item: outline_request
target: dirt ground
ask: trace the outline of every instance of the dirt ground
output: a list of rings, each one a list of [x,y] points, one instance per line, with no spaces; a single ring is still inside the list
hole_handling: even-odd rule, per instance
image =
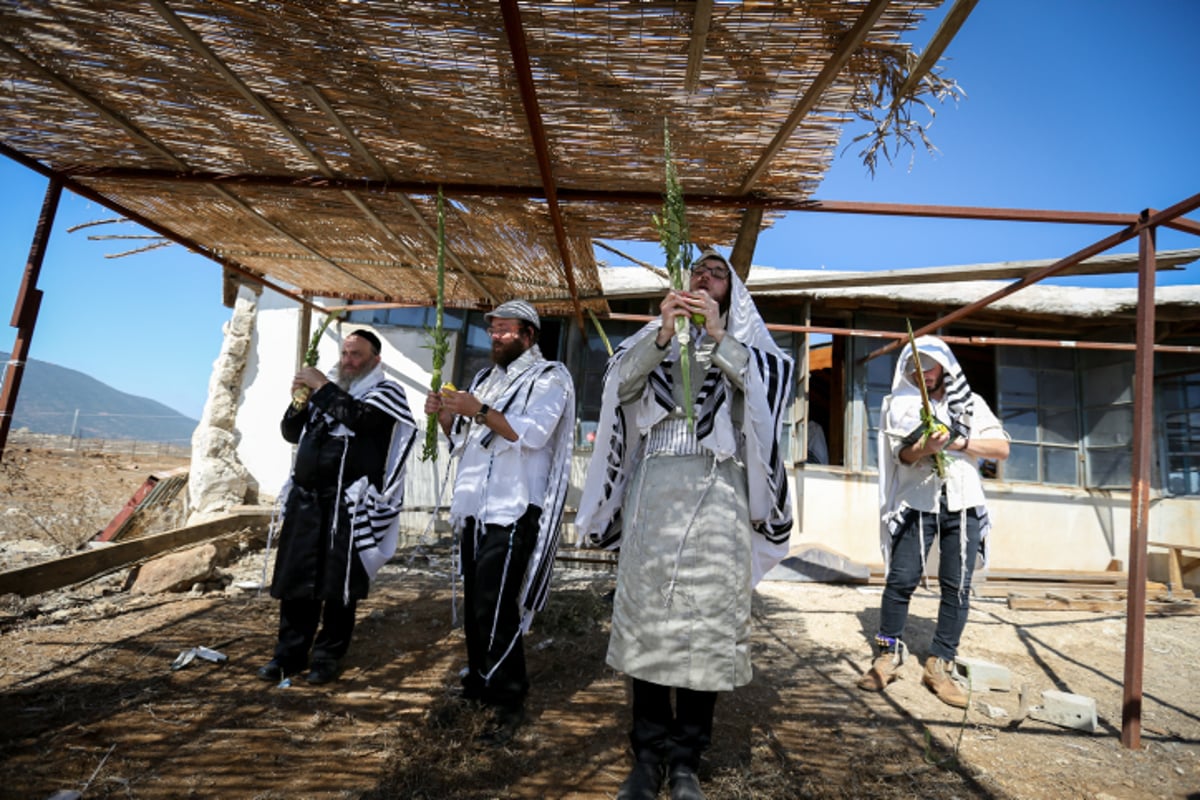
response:
[[[526,643],[532,682],[529,721],[508,746],[485,746],[474,739],[488,717],[453,700],[465,653],[460,629],[452,626],[453,591],[445,545],[408,546],[383,570],[370,598],[360,606],[358,630],[341,679],[325,687],[264,685],[253,674],[272,652],[277,608],[270,598],[246,587],[262,576],[261,550],[229,565],[226,590],[140,597],[124,591],[125,571],[64,591],[0,603],[0,798],[46,798],[61,790],[81,792],[84,798],[561,798],[565,800],[612,798],[629,765],[624,741],[628,722],[624,680],[604,664],[613,573],[602,570],[560,570],[548,609],[536,619]],[[904,678],[881,695],[864,693],[853,685],[868,661],[867,638],[878,623],[879,588],[766,581],[756,593],[754,608],[754,680],[718,702],[715,740],[700,773],[711,800],[822,798],[1200,798],[1200,616],[1153,617],[1147,620],[1141,748],[1120,746],[1125,621],[1121,613],[1011,611],[1001,599],[977,598],[960,653],[1009,668],[1014,691],[977,693],[967,714],[943,705],[921,686],[918,658],[904,665]],[[0,491],[5,569],[15,557],[11,544],[64,532],[77,517],[84,528],[101,528],[151,470],[171,466],[74,459],[62,454],[24,452],[19,479],[5,466]],[[1089,734],[1030,719],[1017,720],[1020,686],[1035,706],[1051,688],[1095,698],[1100,730]],[[936,599],[922,590],[915,600],[907,638],[920,656],[931,635]],[[221,664],[198,659],[175,671],[170,667],[180,653],[202,644],[228,656]],[[58,522],[19,521],[51,513]]]

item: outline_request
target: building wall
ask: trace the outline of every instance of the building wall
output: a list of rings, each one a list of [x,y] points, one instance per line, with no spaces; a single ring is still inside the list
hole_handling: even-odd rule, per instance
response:
[[[985,485],[992,524],[989,568],[995,571],[1048,571],[1103,572],[1115,558],[1124,570],[1129,565],[1130,497],[1128,492],[1091,491],[1073,488],[987,481]],[[881,568],[878,489],[875,474],[855,473],[839,467],[797,466],[794,477],[797,525],[790,540],[793,552],[813,543],[832,549],[853,560]],[[1150,509],[1148,540],[1200,546],[1200,497],[1154,498]],[[1166,559],[1161,549],[1151,548],[1148,563],[1149,579],[1164,582],[1167,578]],[[1200,571],[1185,577],[1185,585],[1200,589]]]
[[[986,484],[993,523],[991,567],[995,570],[1103,571],[1114,558],[1127,567],[1129,534],[1129,493],[990,481]],[[263,496],[272,496],[283,486],[291,466],[292,447],[279,436],[279,421],[289,397],[295,359],[299,312],[294,303],[273,293],[263,293],[245,376],[244,394],[238,412],[239,457],[258,482]],[[793,550],[817,543],[862,563],[880,565],[877,480],[874,472],[855,472],[845,468],[801,465],[792,474],[797,524],[792,537]],[[430,375],[432,355],[424,331],[384,326],[374,329],[383,343],[383,359],[391,376],[403,385],[419,425],[424,425],[422,406]],[[448,502],[445,439],[439,436],[442,448],[436,467],[413,456],[408,468],[405,521],[413,535],[430,528],[427,509],[435,505],[440,492],[443,503]],[[1200,546],[1200,497],[1158,499],[1151,504],[1150,539]],[[336,362],[343,332],[367,326],[353,325],[333,326],[321,342],[319,367],[327,369]],[[580,451],[574,458],[568,509],[576,504],[591,453]],[[1166,581],[1166,563],[1162,552],[1152,550],[1148,563],[1151,579]],[[1200,571],[1187,577],[1187,585],[1200,589]],[[574,530],[566,530],[563,541],[574,543]]]

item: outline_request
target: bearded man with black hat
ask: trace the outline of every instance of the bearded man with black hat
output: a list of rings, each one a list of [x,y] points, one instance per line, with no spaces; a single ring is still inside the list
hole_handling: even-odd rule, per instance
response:
[[[284,439],[298,445],[291,475],[279,498],[283,509],[277,528],[279,543],[270,595],[280,600],[280,624],[274,657],[257,672],[261,679],[276,682],[307,669],[306,681],[320,685],[336,678],[353,633],[357,600],[366,597],[371,579],[396,550],[405,465],[417,431],[402,386],[384,376],[378,336],[367,330],[357,330],[343,340],[338,366],[327,376],[314,367],[304,367],[293,377],[292,390],[311,389],[307,402],[290,404],[280,425]]]
[[[477,374],[466,391],[431,392],[426,398],[425,413],[438,415],[439,424],[450,440],[452,456],[459,458],[449,519],[457,535],[464,588],[464,625],[469,666],[462,679],[464,699],[483,703],[494,709],[493,723],[483,736],[496,744],[510,740],[524,719],[524,704],[529,686],[522,638],[536,613],[545,606],[569,480],[574,431],[574,386],[565,365],[545,359],[537,343],[541,325],[535,307],[523,300],[509,300],[485,315],[491,340],[493,365]]]

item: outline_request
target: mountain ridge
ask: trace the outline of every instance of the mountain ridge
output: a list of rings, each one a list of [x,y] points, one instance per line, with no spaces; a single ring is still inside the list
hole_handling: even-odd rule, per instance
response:
[[[67,435],[74,433],[82,438],[123,439],[184,443],[189,442],[198,422],[158,401],[120,391],[80,371],[30,358],[26,363],[13,419],[12,430],[26,429],[32,433]],[[10,354],[0,350],[0,360],[8,361]]]

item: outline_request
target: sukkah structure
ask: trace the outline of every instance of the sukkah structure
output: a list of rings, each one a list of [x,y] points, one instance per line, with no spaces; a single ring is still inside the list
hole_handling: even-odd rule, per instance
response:
[[[436,194],[441,185],[447,199],[446,305],[482,309],[519,295],[534,300],[544,315],[605,312],[592,247],[593,239],[653,241],[652,212],[662,201],[662,125],[668,121],[696,243],[733,245],[731,260],[740,273],[748,268],[758,230],[782,210],[812,210],[1111,225],[1119,231],[917,331],[933,330],[1136,237],[1140,248],[1128,618],[1143,618],[1153,369],[1155,230],[1161,225],[1200,235],[1200,224],[1183,217],[1200,207],[1200,194],[1141,215],[828,203],[811,200],[838,147],[842,127],[853,117],[872,121],[859,152],[868,170],[903,146],[929,145],[913,111],[955,94],[956,86],[939,75],[938,59],[978,0],[954,0],[920,57],[902,40],[940,0],[403,0],[10,0],[0,8],[0,152],[50,179],[12,320],[18,331],[0,399],[1,455],[41,295],[36,282],[60,194],[66,188],[222,265],[229,290],[237,279],[261,284],[325,313],[312,297],[432,305],[436,289]],[[1136,749],[1140,740],[1142,624],[1128,625],[1122,743]]]
[[[662,194],[662,126],[669,121],[689,197],[690,223],[697,242],[730,245],[738,238],[748,200],[760,203],[743,236],[756,234],[765,200],[790,208],[810,198],[835,154],[843,123],[870,108],[892,114],[942,86],[933,62],[953,30],[926,49],[936,54],[920,66],[902,38],[938,0],[810,0],[806,2],[631,2],[487,0],[236,2],[213,0],[13,0],[0,14],[0,152],[250,279],[265,279],[311,296],[429,305],[435,292],[436,186],[444,184],[447,200],[447,306],[486,308],[514,296],[534,298],[542,312],[581,315],[584,306],[603,311],[591,239],[655,240],[650,217]]]

